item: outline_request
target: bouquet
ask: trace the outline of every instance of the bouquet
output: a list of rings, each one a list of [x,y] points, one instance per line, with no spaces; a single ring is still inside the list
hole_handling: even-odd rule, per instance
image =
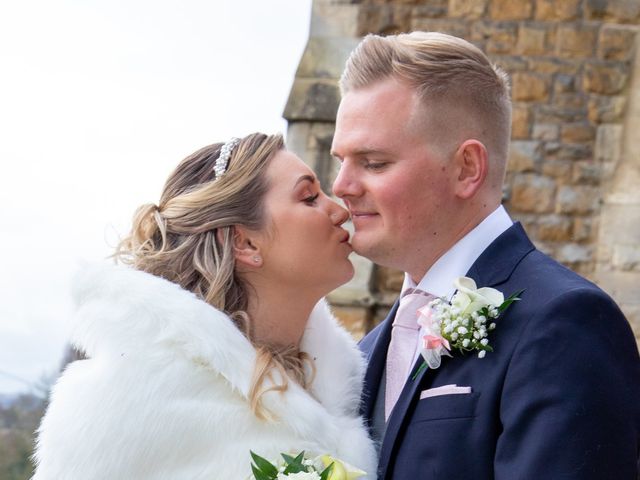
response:
[[[328,455],[323,455],[312,458],[306,457],[304,450],[295,457],[281,452],[282,461],[274,463],[269,461],[251,451],[252,462],[251,466],[253,474],[251,480],[353,480],[366,474],[365,472]]]

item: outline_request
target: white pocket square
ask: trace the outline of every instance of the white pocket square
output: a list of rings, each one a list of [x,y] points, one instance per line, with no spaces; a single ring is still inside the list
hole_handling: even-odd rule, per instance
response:
[[[469,386],[457,386],[456,384],[452,384],[428,389],[422,391],[420,395],[420,400],[427,398],[444,395],[459,394],[468,394],[472,393],[472,388]]]

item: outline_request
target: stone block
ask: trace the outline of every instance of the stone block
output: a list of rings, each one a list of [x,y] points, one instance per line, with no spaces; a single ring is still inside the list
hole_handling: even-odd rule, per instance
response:
[[[597,54],[600,59],[607,60],[617,60],[626,62],[631,60],[637,35],[639,30],[638,26],[603,25],[600,31],[598,41]]]
[[[535,239],[534,244],[540,251],[553,258],[555,257],[555,254],[556,248],[554,243],[548,243]]]
[[[333,313],[340,322],[353,336],[355,340],[360,340],[368,332],[371,319],[370,309],[366,307],[356,307],[341,305],[332,305],[331,309]]]
[[[636,342],[640,350],[640,305],[635,303],[633,304],[623,304],[619,305],[630,325],[635,336]],[[638,282],[640,283],[640,278],[638,278]]]
[[[392,3],[400,5],[406,5],[417,6],[425,2],[423,1],[425,0],[386,0],[387,3]],[[431,3],[438,5],[446,5],[446,0],[434,0]]]
[[[564,59],[552,57],[531,57],[527,59],[527,70],[542,74],[553,75],[561,74],[566,75],[573,76],[577,75],[581,68],[581,62],[571,59]]]
[[[500,21],[507,20],[524,20],[532,17],[533,6],[533,2],[528,0],[492,0],[489,9],[489,15],[491,19]]]
[[[618,122],[622,120],[626,109],[627,97],[622,95],[611,96],[597,95],[590,95],[588,102],[588,117],[591,122],[596,123],[611,123]]]
[[[573,243],[569,243],[561,246],[557,249],[555,256],[558,261],[566,265],[573,265],[581,263],[590,262],[593,260],[593,249],[591,246]]]
[[[594,256],[592,254],[592,260],[584,262],[578,262],[573,264],[567,263],[566,265],[579,275],[587,279],[592,278],[595,268],[595,262],[593,259]]]
[[[348,282],[332,292],[328,296],[330,303],[343,305],[358,306],[371,306],[374,302],[370,289],[371,281],[373,273],[373,265],[371,261],[354,253],[349,257],[354,266],[355,273],[353,278]],[[348,221],[343,227],[352,232],[354,226]]]
[[[315,165],[308,162],[307,158],[308,150],[308,140],[313,122],[305,121],[290,121],[287,128],[286,143],[287,149],[297,155],[307,163],[311,169],[315,169]]]
[[[537,238],[537,234],[538,222],[540,215],[534,213],[514,212],[509,214],[514,221],[517,221],[521,223],[524,229],[531,238]]]
[[[531,107],[526,104],[522,104],[514,103],[512,111],[512,131],[511,133],[512,139],[526,139],[530,136],[532,116]]]
[[[539,104],[534,106],[534,123],[562,123],[579,121],[584,119],[586,112],[586,108],[569,108],[558,106],[552,103],[553,104]]]
[[[515,72],[512,76],[512,97],[514,101],[534,101],[541,102],[548,101],[550,92],[550,81],[549,77],[540,74],[525,72]]]
[[[626,271],[640,271],[640,246],[634,245],[616,244],[613,248],[612,264],[615,269]]]
[[[584,186],[563,185],[559,188],[557,198],[556,209],[556,213],[573,214],[587,214],[596,211],[599,207],[601,195],[600,187]]]
[[[611,263],[613,252],[612,254],[613,249],[603,241],[597,243],[596,257],[597,271],[612,271],[613,269]]]
[[[513,23],[499,23],[483,21],[477,21],[472,23],[470,40],[477,45],[484,45],[484,49],[488,54],[507,55],[513,52],[517,37],[517,26]]]
[[[340,100],[340,94],[336,80],[330,79],[318,79],[296,78],[293,85],[283,116],[290,121],[323,121],[334,122]]]
[[[577,122],[573,123],[563,124],[561,128],[561,141],[568,143],[580,143],[593,141],[596,135],[596,130],[594,126],[587,122]]]
[[[487,8],[488,0],[449,0],[448,11],[449,16],[455,18],[478,19],[482,18],[485,14]]]
[[[529,70],[528,62],[524,58],[520,56],[498,56],[492,59],[495,63],[498,66],[510,74],[520,71],[525,71]]]
[[[331,186],[336,177],[338,162],[331,156],[330,151],[333,138],[334,128],[334,124],[327,122],[314,122],[311,127],[307,141],[308,149],[305,160],[308,164],[311,159],[314,166],[313,168],[320,181],[322,187],[325,192],[331,192]]]
[[[352,38],[356,37],[357,18],[359,9],[359,5],[347,4],[337,4],[334,2],[313,1],[312,4],[312,12],[310,25],[309,38],[319,37],[332,38]]]
[[[545,159],[542,168],[542,174],[547,177],[552,178],[564,183],[569,181],[571,179],[572,171],[572,163],[570,160],[554,159]]]
[[[535,17],[537,20],[550,21],[569,21],[579,18],[581,0],[564,0],[560,1],[556,0],[537,0]]]
[[[598,223],[589,217],[574,217],[572,224],[571,236],[571,240],[575,242],[584,242],[593,240],[594,235],[596,230],[596,225],[594,225]]]
[[[374,285],[375,284],[374,290],[382,292],[390,292],[396,295],[400,293],[404,278],[404,273],[400,271],[386,267],[375,265]]]
[[[583,93],[570,92],[568,93],[562,93],[554,94],[551,103],[557,108],[572,111],[580,111],[582,116],[586,116],[588,96]]]
[[[315,171],[325,192],[331,192],[331,184],[335,177],[334,171],[337,164],[330,154],[330,150],[334,129],[333,123],[325,122],[303,121],[290,121],[288,125],[287,136],[286,141],[288,149],[296,154],[305,161],[310,168]]]
[[[363,36],[369,33],[384,34],[394,34],[409,31],[411,27],[412,19],[412,7],[404,5],[361,5],[359,10],[357,32],[358,36]]]
[[[437,0],[439,1],[430,2],[426,5],[414,6],[412,10],[412,18],[439,18],[447,16],[447,5],[446,0]]]
[[[640,2],[637,0],[586,0],[584,7],[584,15],[587,20],[603,20],[614,23],[637,23],[640,18]]]
[[[599,264],[594,276],[597,283],[604,290],[612,296],[619,305],[635,305],[640,306],[640,300],[638,296],[638,285],[640,285],[640,274],[635,271],[623,271],[617,270],[601,271]]]
[[[510,203],[511,206],[515,211],[526,212],[547,213],[552,211],[554,206],[556,185],[552,179],[540,175],[527,173],[518,176],[514,178]]]
[[[546,123],[548,124],[534,124],[532,134],[532,138],[536,140],[545,141],[549,141],[554,142],[558,140],[560,135],[560,125],[556,124]]]
[[[547,36],[548,30],[543,26],[523,24],[519,26],[516,47],[517,53],[521,55],[544,55],[547,51]]]
[[[640,204],[620,204],[612,203],[607,199],[602,208],[600,219],[601,240],[604,234],[610,235],[607,238],[609,243],[625,244],[630,245],[640,245]]]
[[[594,162],[593,160],[576,161],[573,166],[572,182],[578,184],[587,184],[598,185],[602,180],[602,171],[603,169],[602,164]]]
[[[383,322],[387,316],[392,306],[382,305],[378,305],[374,311],[371,323],[371,328],[372,328],[379,324]]]
[[[534,172],[539,170],[542,159],[542,151],[540,141],[512,141],[510,145],[509,157],[507,167],[509,171],[518,172]]]
[[[591,144],[561,144],[555,154],[557,159],[563,159],[570,160],[574,162],[578,160],[591,160],[593,157],[593,148]]]
[[[556,53],[562,57],[567,58],[586,58],[590,57],[594,54],[597,35],[597,27],[580,24],[567,24],[558,26],[556,42]]]
[[[557,74],[554,79],[553,84],[553,94],[574,93],[575,91],[575,75],[561,74]]]
[[[311,37],[308,41],[296,72],[296,79],[300,78],[309,79],[338,79],[341,75],[346,61],[351,52],[357,45],[359,39],[354,38],[336,37]]]
[[[610,163],[614,165],[617,165],[621,157],[622,150],[623,126],[618,124],[606,124],[598,126],[597,130],[594,157],[596,161],[600,163]]]
[[[464,38],[470,38],[470,26],[466,23],[456,19],[435,19],[420,17],[413,17],[411,20],[411,26],[410,30],[436,31]]]
[[[619,63],[588,62],[585,67],[582,79],[583,89],[587,92],[605,95],[613,95],[621,93],[627,84],[629,79],[629,71],[626,65]]]
[[[555,215],[547,215],[539,218],[537,228],[537,238],[542,241],[549,242],[566,242],[571,240],[571,229],[572,225],[571,221],[568,217]]]

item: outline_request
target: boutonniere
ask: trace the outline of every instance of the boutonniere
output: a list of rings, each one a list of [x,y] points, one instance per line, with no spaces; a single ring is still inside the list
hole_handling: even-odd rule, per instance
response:
[[[496,319],[514,302],[520,300],[519,296],[524,290],[514,293],[505,300],[503,293],[498,290],[486,287],[478,288],[474,280],[467,277],[460,277],[454,283],[457,290],[450,302],[440,298],[432,301],[425,307],[418,310],[419,316],[418,323],[422,326],[425,333],[422,339],[422,348],[421,352],[424,362],[415,374],[413,380],[427,367],[437,369],[440,365],[442,355],[451,356],[451,350],[455,349],[463,353],[477,351],[478,358],[484,358],[487,352],[493,351],[488,338],[490,332],[496,328]]]

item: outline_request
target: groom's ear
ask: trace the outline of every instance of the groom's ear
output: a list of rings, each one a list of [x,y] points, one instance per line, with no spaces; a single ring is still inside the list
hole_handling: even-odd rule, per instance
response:
[[[462,143],[454,155],[454,162],[457,176],[455,186],[455,194],[462,199],[468,199],[473,197],[483,185],[488,173],[488,155],[487,150],[483,143],[477,140],[471,139]]]

